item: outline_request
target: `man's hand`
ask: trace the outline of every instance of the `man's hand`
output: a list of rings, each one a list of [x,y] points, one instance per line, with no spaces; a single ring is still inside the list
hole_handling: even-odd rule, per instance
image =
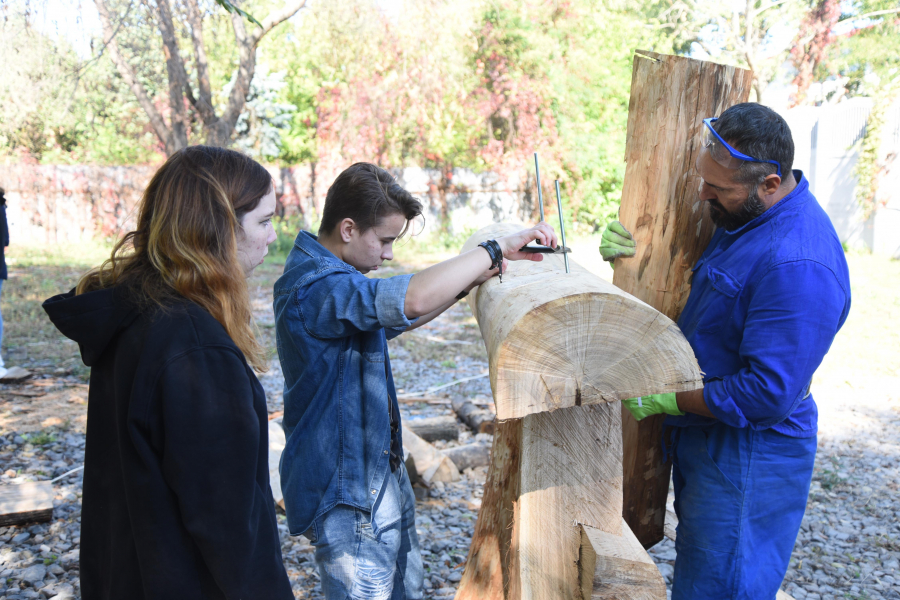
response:
[[[639,421],[648,416],[656,414],[666,414],[679,416],[686,414],[677,408],[676,393],[664,393],[622,400],[623,405],[628,409],[637,421]]]
[[[602,235],[599,250],[604,261],[611,262],[620,257],[632,257],[635,253],[636,244],[632,236],[619,221],[612,221],[607,227]]]

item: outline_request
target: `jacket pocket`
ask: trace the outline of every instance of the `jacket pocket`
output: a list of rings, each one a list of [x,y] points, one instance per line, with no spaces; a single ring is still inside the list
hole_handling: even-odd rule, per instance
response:
[[[742,284],[726,272],[722,270],[709,266],[707,272],[712,289],[709,293],[710,299],[702,316],[697,326],[697,331],[705,333],[714,333],[719,331],[729,320],[733,312],[738,297],[742,289]]]
[[[373,363],[384,363],[384,352],[363,352],[362,354],[366,361]]]

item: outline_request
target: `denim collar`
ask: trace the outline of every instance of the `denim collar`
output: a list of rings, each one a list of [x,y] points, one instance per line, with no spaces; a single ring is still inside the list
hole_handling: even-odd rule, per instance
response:
[[[808,191],[809,185],[808,181],[800,170],[793,170],[794,177],[797,181],[796,187],[786,196],[776,203],[762,214],[743,226],[733,231],[724,231],[724,235],[728,235],[739,236],[746,232],[756,228],[774,218],[780,213],[802,204],[808,200]]]
[[[338,263],[339,265],[358,272],[352,265],[340,259],[318,241],[318,237],[310,232],[301,230],[294,242],[294,246],[303,252],[315,258],[320,258]]]

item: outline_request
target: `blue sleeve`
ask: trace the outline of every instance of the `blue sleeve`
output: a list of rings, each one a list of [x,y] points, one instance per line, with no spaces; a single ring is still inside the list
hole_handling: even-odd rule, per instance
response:
[[[777,265],[761,279],[750,302],[739,351],[742,361],[747,367],[732,375],[708,382],[704,388],[704,398],[709,409],[717,419],[733,427],[743,428],[766,429],[786,419],[805,396],[808,384],[827,352],[849,309],[849,297],[832,271],[820,263],[805,260]]]
[[[389,337],[394,337],[411,325],[412,321],[405,316],[405,298],[411,275],[403,275],[381,279],[370,279],[358,272],[339,269],[329,269],[319,274],[309,283],[297,289],[297,305],[303,323],[312,336],[322,339],[331,339],[345,337],[364,331],[375,331],[384,328]]]

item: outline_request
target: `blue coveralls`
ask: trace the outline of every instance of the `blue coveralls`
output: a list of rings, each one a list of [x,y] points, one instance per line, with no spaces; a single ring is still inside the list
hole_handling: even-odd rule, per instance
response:
[[[678,323],[694,351],[704,375],[704,400],[716,419],[690,414],[666,419],[672,441],[675,508],[678,519],[673,600],[773,600],[784,578],[806,505],[816,451],[817,409],[809,389],[812,378],[851,308],[849,275],[841,244],[828,217],[810,192],[801,172],[793,171],[798,184],[791,193],[750,223],[735,231],[718,230],[694,268],[691,293]]]

